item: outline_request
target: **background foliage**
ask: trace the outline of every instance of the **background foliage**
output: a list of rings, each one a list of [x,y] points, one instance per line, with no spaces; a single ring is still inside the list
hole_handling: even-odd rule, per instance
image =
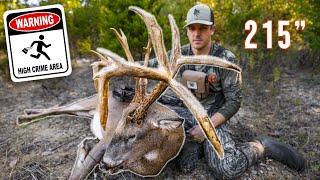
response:
[[[213,0],[202,0],[201,2],[209,5],[214,9],[215,17],[216,31],[213,40],[232,50],[236,54],[239,59],[241,64],[246,72],[255,74],[259,78],[264,78],[275,81],[284,69],[310,68],[316,72],[320,70],[320,57],[319,53],[320,41],[320,21],[319,23],[320,2],[316,0],[289,0],[285,1],[279,0]],[[71,54],[73,59],[90,55],[89,50],[100,46],[113,50],[121,55],[125,55],[110,28],[122,29],[126,35],[132,52],[136,60],[140,60],[142,53],[142,47],[146,45],[147,39],[147,31],[143,22],[138,16],[128,10],[129,5],[135,5],[147,10],[155,15],[164,32],[164,39],[167,49],[171,49],[171,34],[167,16],[169,13],[173,14],[180,29],[182,44],[187,43],[186,34],[183,28],[186,13],[190,7],[197,2],[193,0],[138,0],[113,1],[109,0],[51,0],[49,1],[40,1],[40,5],[55,4],[59,3],[64,6],[66,14],[70,48],[71,46]],[[277,24],[278,20],[289,20],[291,25],[286,28],[291,35],[291,47],[286,50],[278,49],[277,40]],[[254,40],[258,45],[258,49],[254,50],[244,50],[244,42],[246,35],[244,28],[245,22],[251,19],[255,20],[258,25],[258,30]],[[6,48],[3,24],[3,20],[1,17],[0,22],[0,70],[7,73],[8,69],[6,55]],[[15,9],[32,6],[33,5],[27,0],[20,1],[0,1],[0,13],[10,9]],[[273,49],[268,51],[265,47],[266,35],[261,25],[268,20],[273,20]],[[295,30],[294,20],[305,19],[307,24],[305,30],[301,32]]]

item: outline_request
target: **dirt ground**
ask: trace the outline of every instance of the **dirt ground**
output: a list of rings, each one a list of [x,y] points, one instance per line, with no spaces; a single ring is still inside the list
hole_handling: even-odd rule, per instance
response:
[[[20,83],[15,83],[0,76],[0,161],[0,179],[66,179],[70,172],[75,159],[77,146],[81,140],[88,136],[92,136],[89,126],[89,120],[70,116],[62,116],[50,117],[25,127],[16,127],[16,116],[22,114],[25,108],[43,108],[63,104],[80,98],[89,96],[95,93],[92,81],[92,73],[88,62],[80,61],[74,67],[72,75],[67,77]],[[255,135],[263,134],[271,136],[283,142],[290,144],[299,150],[307,158],[308,166],[306,170],[300,174],[289,169],[280,163],[270,160],[265,160],[250,168],[240,179],[320,179],[320,75],[305,71],[283,73],[280,80],[276,83],[262,82],[255,80],[248,80],[251,78],[245,75],[243,84],[244,96],[242,107],[231,121],[232,132],[237,142],[243,142],[252,139]],[[173,163],[169,163],[164,170],[156,179],[212,179],[213,175],[202,158],[201,162],[195,170],[186,174],[179,172]],[[133,174],[126,172],[113,176],[98,173],[91,175],[89,179],[141,179]]]

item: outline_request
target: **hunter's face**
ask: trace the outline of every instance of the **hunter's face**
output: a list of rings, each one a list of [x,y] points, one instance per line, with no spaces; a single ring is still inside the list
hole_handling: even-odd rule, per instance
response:
[[[211,26],[200,24],[192,24],[187,27],[187,35],[192,48],[199,50],[200,50],[208,46],[211,40],[211,36],[213,35],[214,31],[214,30],[213,26]]]

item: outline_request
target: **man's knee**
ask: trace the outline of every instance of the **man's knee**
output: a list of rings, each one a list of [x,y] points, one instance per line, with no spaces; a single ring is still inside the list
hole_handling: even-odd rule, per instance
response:
[[[205,157],[208,165],[213,172],[215,176],[219,178],[220,179],[233,179],[239,176],[243,173],[245,172],[248,167],[248,162],[247,158],[244,153],[240,151],[235,147],[228,147],[227,143],[226,145],[225,143],[225,154],[224,158],[220,159],[217,155],[213,148],[210,146],[209,142],[204,143]]]
[[[245,159],[241,158],[234,157],[231,155],[227,156],[229,157],[225,157],[222,159],[217,159],[214,161],[207,159],[208,165],[211,169],[216,177],[220,179],[234,179],[238,177],[242,174],[244,173],[247,168],[247,163]]]

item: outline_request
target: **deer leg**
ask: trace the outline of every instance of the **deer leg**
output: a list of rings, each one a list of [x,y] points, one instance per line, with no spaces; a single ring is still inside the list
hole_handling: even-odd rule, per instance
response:
[[[89,152],[85,151],[82,146],[79,146],[78,153],[79,153],[71,173],[69,180],[74,180],[85,179],[100,162],[106,149],[109,145],[112,139],[110,133],[113,133],[111,132],[106,132],[105,137],[98,142]]]
[[[49,116],[60,115],[72,115],[87,118],[92,118],[95,110],[98,99],[97,95],[95,93],[95,95],[75,101],[70,103],[63,106],[56,106],[46,109],[27,109],[23,112],[26,113],[17,117],[17,124],[20,126],[29,124],[37,121],[41,119]]]
[[[71,174],[74,174],[77,169],[82,166],[90,151],[93,148],[94,144],[98,142],[99,140],[98,138],[94,137],[87,137],[83,139],[78,146],[77,155],[76,159],[74,163],[74,165],[72,169]]]

